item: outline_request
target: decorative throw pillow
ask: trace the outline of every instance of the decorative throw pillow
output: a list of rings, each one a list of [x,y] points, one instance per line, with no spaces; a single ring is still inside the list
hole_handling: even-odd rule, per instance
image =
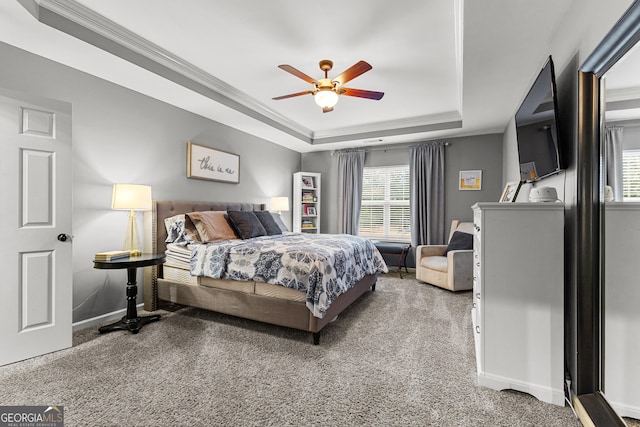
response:
[[[258,219],[258,218],[253,211],[228,211],[228,218],[240,238],[245,239],[268,235],[264,227]]]
[[[283,232],[287,232],[289,231],[287,227],[284,223],[279,213],[275,212],[270,212],[271,215],[274,219],[276,223],[279,227],[282,233]]]
[[[173,243],[178,245],[185,246],[189,244],[194,243],[194,239],[188,234],[185,228],[185,214],[179,214],[174,216],[164,219],[164,222],[167,234],[166,243]]]
[[[278,235],[282,234],[282,231],[269,211],[254,211],[254,213],[264,228],[267,235],[271,236],[272,235]]]
[[[199,241],[204,242],[212,242],[224,240],[237,239],[237,235],[233,230],[225,217],[226,211],[203,211],[201,212],[192,212],[186,214],[186,226],[188,227],[189,220],[193,223],[199,237]]]
[[[167,237],[166,242],[169,243],[173,242],[177,236],[176,237],[176,233],[179,229],[179,226],[175,225],[179,222],[182,222],[182,230],[184,227],[184,214],[180,214],[170,217],[164,219],[165,228],[167,233]]]
[[[164,222],[167,233],[169,233],[170,230],[175,222],[180,221],[184,221],[184,214],[180,214],[170,217],[164,218]]]
[[[469,250],[473,249],[473,235],[469,233],[466,233],[458,231],[454,231],[452,236],[446,249],[445,253],[446,255],[449,251],[458,250]]]

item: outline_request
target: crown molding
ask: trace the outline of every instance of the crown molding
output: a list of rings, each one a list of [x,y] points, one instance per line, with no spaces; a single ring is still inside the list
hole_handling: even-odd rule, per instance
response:
[[[392,137],[403,136],[415,134],[421,134],[445,130],[462,128],[462,121],[459,115],[456,113],[450,115],[444,114],[440,114],[432,116],[422,116],[418,118],[384,122],[380,125],[357,128],[349,128],[351,130],[338,133],[332,136],[318,137],[314,138],[313,145],[341,142]],[[427,117],[438,118],[434,120],[427,120]],[[394,123],[397,127],[393,127]]]
[[[627,87],[629,88],[614,89],[610,89],[606,90],[605,98],[607,103],[620,101],[635,100],[640,99],[640,87]]]
[[[314,132],[313,137],[314,141],[320,140],[333,139],[346,135],[352,135],[381,132],[391,130],[413,129],[418,127],[431,126],[445,123],[460,122],[462,119],[460,113],[456,111],[406,118],[379,122],[358,126],[346,127]]]
[[[250,96],[157,45],[139,36],[116,23],[73,0],[18,0],[39,21],[65,33],[80,39],[97,47],[108,51],[117,56],[171,80],[190,89],[195,90],[212,99],[262,121],[276,123],[276,127],[289,129],[289,133],[310,143],[312,138],[311,130],[277,113]],[[172,71],[182,78],[175,78],[158,69],[158,65]],[[197,90],[194,86],[186,84],[185,79],[203,87],[209,91]],[[101,39],[105,39],[113,43],[107,48]],[[139,55],[151,61],[141,61],[134,58]],[[78,31],[78,28],[74,28],[68,23],[73,23],[86,31]],[[131,55],[128,51],[136,55]]]

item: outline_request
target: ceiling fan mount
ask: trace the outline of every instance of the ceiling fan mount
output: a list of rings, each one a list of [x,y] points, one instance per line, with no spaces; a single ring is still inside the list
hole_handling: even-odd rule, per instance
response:
[[[333,61],[325,59],[326,60],[321,60],[319,63],[320,69],[325,72],[325,74],[333,68]]]
[[[314,79],[306,74],[289,65],[283,64],[278,67],[313,85],[313,89],[305,91],[277,97],[272,99],[279,100],[309,94],[313,95],[317,104],[322,108],[323,112],[331,112],[338,100],[338,95],[343,95],[363,98],[375,100],[380,100],[385,93],[358,89],[352,89],[341,86],[351,80],[372,69],[371,65],[362,60],[352,66],[336,77],[332,79],[328,78],[328,73],[333,67],[333,61],[326,59],[319,61],[319,67],[324,73],[324,78],[318,79]]]

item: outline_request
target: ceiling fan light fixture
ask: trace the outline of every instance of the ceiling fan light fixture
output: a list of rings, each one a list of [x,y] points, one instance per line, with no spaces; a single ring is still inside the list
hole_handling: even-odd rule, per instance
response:
[[[337,104],[339,97],[337,93],[331,89],[319,89],[314,96],[316,104],[324,109],[328,109],[332,108]]]
[[[356,97],[374,100],[379,100],[383,97],[384,93],[380,92],[342,87],[344,84],[364,73],[372,69],[372,66],[365,61],[361,60],[333,79],[328,78],[328,73],[332,68],[333,62],[329,60],[321,60],[320,67],[324,74],[324,78],[314,79],[306,74],[287,64],[282,64],[277,67],[313,85],[314,89],[271,98],[274,100],[280,100],[310,94],[314,95],[314,100],[322,109],[323,113],[333,111],[333,107],[337,104],[339,96],[345,96]]]

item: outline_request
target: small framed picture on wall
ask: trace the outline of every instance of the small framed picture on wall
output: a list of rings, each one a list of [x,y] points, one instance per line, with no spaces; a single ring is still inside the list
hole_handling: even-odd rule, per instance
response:
[[[482,172],[481,170],[469,170],[465,171],[459,171],[459,190],[481,190]]]

